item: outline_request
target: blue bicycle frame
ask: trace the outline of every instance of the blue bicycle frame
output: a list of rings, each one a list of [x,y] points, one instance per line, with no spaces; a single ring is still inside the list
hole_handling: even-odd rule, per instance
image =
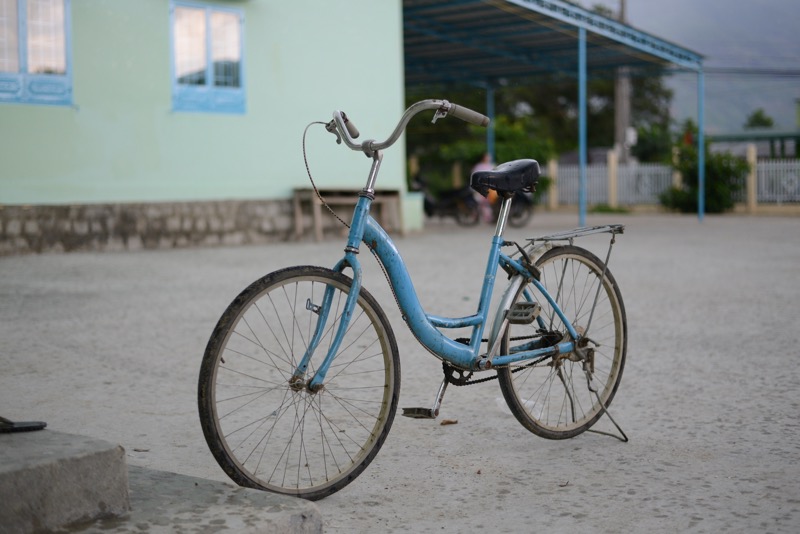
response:
[[[342,313],[342,319],[332,343],[323,361],[308,384],[312,390],[320,387],[345,335],[361,287],[362,269],[357,256],[362,242],[367,244],[384,267],[404,318],[413,333],[426,349],[451,365],[462,370],[475,371],[574,351],[580,337],[555,300],[522,263],[501,252],[501,248],[505,243],[502,235],[512,199],[504,199],[495,234],[492,239],[478,309],[474,315],[457,318],[450,318],[427,314],[422,307],[403,259],[389,235],[369,214],[373,193],[368,187],[362,192],[355,208],[344,256],[333,269],[342,273],[348,266],[353,272],[353,283]],[[505,312],[511,305],[524,282],[531,282],[549,303],[569,332],[571,340],[545,347],[518,347],[509,354],[496,355],[505,324]],[[500,266],[514,273],[496,312],[486,354],[480,355],[482,339],[489,316],[489,309],[497,271]],[[314,335],[294,375],[299,378],[307,371],[311,358],[321,339],[329,316],[333,288],[329,286],[318,310],[319,317]],[[469,344],[463,344],[447,337],[438,328],[450,329],[472,327]],[[534,300],[526,291],[526,300]],[[378,155],[373,167],[381,161]],[[536,318],[543,328],[542,318]]]
[[[478,309],[474,315],[458,318],[449,318],[426,314],[422,308],[404,262],[390,237],[369,214],[382,157],[382,150],[389,147],[398,139],[413,116],[425,110],[435,110],[434,121],[449,114],[476,125],[487,126],[489,118],[466,108],[438,100],[425,100],[409,107],[388,139],[380,143],[373,140],[357,143],[358,131],[341,111],[334,112],[333,119],[325,128],[353,150],[360,151],[373,159],[366,185],[361,192],[353,214],[344,257],[333,268],[339,273],[349,267],[353,272],[353,281],[337,331],[325,357],[308,383],[308,389],[315,390],[320,388],[345,335],[361,288],[362,270],[357,256],[362,242],[366,243],[384,267],[406,322],[421,344],[433,354],[456,368],[467,371],[475,371],[574,351],[580,337],[555,300],[522,263],[501,252],[501,248],[505,243],[503,236],[512,198],[504,198],[490,248]],[[497,355],[501,336],[509,322],[506,316],[524,282],[531,282],[547,301],[566,327],[570,339],[551,346],[538,347],[536,342],[515,347],[510,354]],[[308,302],[307,307],[319,315],[316,327],[303,357],[293,375],[293,381],[301,384],[322,337],[331,312],[331,303],[334,289],[328,285],[321,306]],[[489,315],[489,309],[497,271],[500,266],[513,274],[495,314],[487,352],[481,356],[480,350]],[[438,328],[450,329],[472,327],[469,343],[464,344],[447,337]],[[525,288],[524,298],[532,302],[533,298]],[[536,318],[541,328],[545,328],[542,318]]]

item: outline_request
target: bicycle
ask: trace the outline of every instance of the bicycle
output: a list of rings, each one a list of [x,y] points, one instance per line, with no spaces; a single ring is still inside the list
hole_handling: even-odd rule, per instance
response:
[[[313,266],[290,267],[267,274],[243,290],[226,309],[211,335],[201,365],[198,392],[200,418],[206,440],[220,467],[239,485],[316,500],[340,490],[355,479],[375,457],[387,437],[397,409],[400,380],[400,360],[393,330],[381,306],[361,284],[362,270],[358,255],[362,242],[373,253],[386,277],[405,321],[421,345],[443,362],[444,376],[431,408],[405,408],[403,416],[436,419],[448,384],[465,385],[497,379],[506,402],[516,419],[534,434],[551,439],[567,439],[588,430],[605,413],[618,388],[624,366],[627,347],[627,324],[621,293],[607,265],[617,234],[624,232],[622,224],[584,228],[528,240],[524,246],[502,238],[515,192],[533,190],[541,172],[536,160],[517,160],[472,175],[471,186],[482,195],[494,189],[502,199],[476,314],[452,318],[428,314],[422,308],[405,265],[391,238],[369,214],[383,152],[397,140],[412,117],[425,110],[434,111],[433,122],[450,115],[475,124],[488,125],[488,117],[444,100],[424,100],[409,107],[387,140],[357,142],[358,131],[344,113],[336,111],[325,127],[350,149],[363,152],[373,160],[353,213],[344,255],[332,269]],[[606,261],[573,244],[574,238],[597,233],[611,234]],[[499,268],[510,278],[490,323],[490,302]],[[471,327],[470,338],[450,339],[441,330]],[[472,379],[474,373],[495,372],[492,376]],[[500,249],[514,247],[508,255]]]

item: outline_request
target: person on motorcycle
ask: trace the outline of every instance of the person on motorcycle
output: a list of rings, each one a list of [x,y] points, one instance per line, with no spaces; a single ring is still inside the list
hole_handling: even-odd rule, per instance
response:
[[[486,198],[476,193],[475,192],[475,197],[480,206],[481,218],[488,223],[492,223],[494,219],[494,214],[493,205],[497,198],[497,194],[494,190],[490,190]],[[491,154],[487,152],[483,154],[481,160],[473,166],[471,173],[482,171],[492,170],[494,167]]]

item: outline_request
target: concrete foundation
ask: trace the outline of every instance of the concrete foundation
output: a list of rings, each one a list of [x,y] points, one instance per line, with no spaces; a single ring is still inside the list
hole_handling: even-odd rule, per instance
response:
[[[22,533],[54,530],[73,523],[90,521],[104,517],[116,517],[126,514],[130,508],[128,489],[128,475],[124,448],[101,440],[45,430],[31,432],[0,434],[0,516],[2,523],[0,530],[5,533]]]
[[[191,246],[235,245],[284,241],[290,238],[293,227],[292,204],[287,200],[269,200],[235,201],[220,201],[167,203],[69,205],[36,205],[32,206],[0,205],[0,255],[53,252],[179,248]]]

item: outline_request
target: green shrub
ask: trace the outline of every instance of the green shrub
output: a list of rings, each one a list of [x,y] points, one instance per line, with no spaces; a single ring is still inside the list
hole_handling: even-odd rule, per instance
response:
[[[630,209],[623,207],[613,207],[607,204],[599,204],[592,206],[589,210],[590,213],[599,214],[626,214],[630,213]]]
[[[749,168],[747,162],[742,158],[736,157],[728,153],[710,153],[706,150],[705,165],[705,212],[712,213],[721,213],[733,208],[736,193],[742,189]],[[673,187],[660,195],[660,201],[666,208],[686,213],[698,212],[698,197],[699,185],[697,147],[691,146],[682,146],[679,151],[676,169],[682,174],[683,182],[681,189]]]

